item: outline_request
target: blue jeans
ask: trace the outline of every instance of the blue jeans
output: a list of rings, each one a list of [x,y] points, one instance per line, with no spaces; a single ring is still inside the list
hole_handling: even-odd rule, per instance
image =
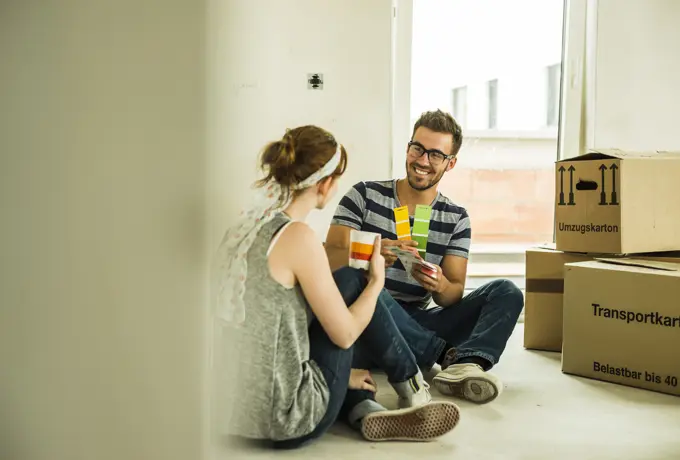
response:
[[[319,367],[326,381],[330,394],[329,401],[325,415],[315,429],[309,434],[299,438],[273,443],[275,448],[286,449],[297,448],[323,435],[339,418],[356,428],[361,419],[368,413],[386,410],[375,401],[373,392],[363,390],[348,390],[348,383],[355,356],[355,350],[359,348],[373,358],[376,365],[386,373],[389,381],[395,383],[406,381],[418,373],[419,368],[414,355],[399,330],[385,302],[386,297],[380,295],[372,319],[355,344],[346,350],[340,348],[332,342],[318,321],[314,320],[309,329],[310,349],[310,357]],[[363,272],[347,267],[334,273],[335,280],[347,305],[351,305],[362,292],[366,284]]]
[[[436,361],[441,364],[442,352],[452,348],[456,349],[455,362],[471,358],[480,358],[484,365],[486,371],[498,363],[508,340],[513,331],[524,304],[523,293],[509,280],[495,280],[479,288],[463,298],[456,304],[446,307],[435,307],[427,310],[408,306],[402,306],[385,291],[381,295],[400,331],[412,350],[420,367],[425,370],[430,370]],[[380,367],[367,350],[363,350],[353,358],[355,366],[366,368]]]
[[[515,327],[524,305],[524,298],[520,289],[509,280],[499,279],[486,284],[465,296],[457,303],[447,307],[435,307],[427,310],[405,307],[404,310],[412,321],[408,321],[403,314],[396,320],[407,341],[423,341],[427,336],[421,334],[405,333],[414,329],[412,322],[416,323],[427,330],[434,332],[437,336],[446,341],[446,348],[456,348],[455,362],[469,358],[481,358],[486,365],[485,371],[497,364]]]

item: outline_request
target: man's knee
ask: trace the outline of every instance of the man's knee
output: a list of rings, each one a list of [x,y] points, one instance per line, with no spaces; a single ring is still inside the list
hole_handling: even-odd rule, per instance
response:
[[[336,284],[346,302],[350,303],[363,292],[367,284],[367,280],[364,271],[350,267],[343,267],[332,273]]]
[[[336,282],[336,284],[341,285],[349,284],[350,285],[355,284],[359,286],[365,287],[367,283],[367,279],[365,275],[365,271],[347,266],[345,266],[333,272],[333,276]]]
[[[519,314],[524,306],[524,296],[521,290],[518,288],[516,284],[509,280],[505,279],[499,279],[491,282],[491,297],[502,297],[505,301],[506,306]]]

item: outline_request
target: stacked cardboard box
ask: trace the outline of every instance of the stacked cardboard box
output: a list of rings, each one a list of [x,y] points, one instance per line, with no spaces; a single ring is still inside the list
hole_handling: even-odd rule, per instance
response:
[[[680,254],[671,251],[680,251],[680,200],[680,163],[680,154],[669,152],[628,152],[617,150],[597,150],[581,156],[557,162],[555,204],[556,246],[527,250],[525,328],[525,347],[562,352],[562,372],[673,394],[680,395]]]
[[[564,267],[565,263],[593,260],[593,257],[586,254],[568,253],[556,250],[554,244],[541,247],[532,248],[526,251],[525,300],[524,319],[524,347],[531,349],[560,352],[562,348],[563,303],[564,283]]]

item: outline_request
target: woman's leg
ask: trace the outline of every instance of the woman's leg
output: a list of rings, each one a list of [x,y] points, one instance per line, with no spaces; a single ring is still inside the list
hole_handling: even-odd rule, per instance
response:
[[[361,368],[379,368],[385,372],[390,383],[398,394],[400,407],[409,407],[425,404],[431,400],[427,385],[424,380],[416,358],[390,311],[389,301],[395,302],[384,289],[377,301],[375,312],[369,324],[356,343],[353,366]],[[363,290],[366,284],[364,272],[349,268],[344,268],[333,273],[335,280],[347,305],[353,303]],[[442,351],[444,343],[439,343],[439,339],[427,336],[429,354],[423,358],[432,362]],[[396,308],[401,308],[397,303]]]
[[[325,415],[314,430],[301,438],[273,442],[274,447],[281,449],[291,449],[299,447],[320,437],[333,425],[340,415],[347,420],[351,419],[362,418],[369,413],[385,409],[374,401],[373,393],[366,391],[348,390],[348,384],[352,365],[353,347],[345,350],[338,347],[332,342],[318,321],[314,320],[309,329],[310,351],[310,357],[319,367],[326,381],[329,391],[329,401]]]
[[[338,347],[332,342],[318,321],[314,321],[309,329],[310,347],[310,357],[318,365],[326,380],[330,394],[326,413],[316,428],[309,434],[297,439],[275,442],[274,447],[288,449],[299,447],[319,437],[327,431],[339,417],[361,432],[368,440],[426,440],[438,437],[454,428],[459,421],[459,410],[453,403],[429,403],[430,397],[415,358],[401,335],[384,302],[379,301],[372,319],[356,344],[364,349],[387,374],[390,382],[400,396],[400,404],[406,400],[405,406],[422,406],[396,411],[389,411],[375,401],[373,393],[369,391],[349,390],[348,386],[355,347],[345,350]],[[363,274],[358,271],[343,271],[342,275],[348,282],[352,280],[358,281],[359,289],[353,299],[347,288],[343,293],[346,303],[350,304],[354,302],[363,289]]]
[[[424,370],[430,370],[446,346],[446,342],[437,337],[435,333],[420,326],[392,297],[384,288],[378,299],[379,308],[387,310],[398,330],[414,356],[419,367]],[[344,267],[333,273],[335,281],[345,301],[349,305],[355,301],[364,289],[367,283],[364,272],[348,267]],[[378,363],[375,356],[370,354],[370,350],[358,343],[355,349],[353,367],[366,369],[383,367]]]
[[[417,441],[434,439],[453,429],[457,425],[460,415],[458,407],[450,402],[432,402],[416,359],[398,328],[385,302],[381,298],[377,302],[375,311],[368,325],[359,338],[354,348],[355,353],[360,349],[386,373],[389,381],[399,396],[399,405],[405,409],[394,411],[382,410],[373,400],[373,393],[368,393],[367,398],[360,402],[350,402],[352,396],[362,392],[348,392],[346,404],[343,410],[343,417],[350,425],[360,429],[364,437],[369,440],[408,440]],[[336,274],[336,283],[340,275],[348,286],[357,285],[363,287],[364,274],[360,272],[344,270]],[[354,302],[355,298],[351,298],[351,289],[342,289],[346,303]],[[360,289],[354,292],[357,296],[361,293]],[[393,299],[383,290],[389,299]]]
[[[388,410],[376,402],[373,393],[368,391],[348,390],[353,349],[343,350],[332,343],[318,321],[314,321],[310,328],[310,355],[320,368],[327,382],[330,392],[329,402],[326,413],[316,428],[308,435],[295,439],[275,442],[274,447],[280,449],[291,449],[300,447],[318,438],[330,428],[337,418],[341,418],[354,428],[360,431],[367,440],[377,441],[404,440],[420,441],[436,439],[454,428],[459,421],[459,409],[451,402],[437,402],[395,411]]]

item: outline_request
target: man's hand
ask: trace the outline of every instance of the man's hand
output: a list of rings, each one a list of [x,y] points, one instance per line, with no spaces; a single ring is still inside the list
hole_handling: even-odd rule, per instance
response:
[[[436,273],[426,268],[419,264],[413,264],[411,273],[415,280],[425,289],[429,292],[435,294],[443,292],[447,285],[447,280],[442,271],[442,268],[438,265],[431,264],[430,266],[436,270]]]
[[[461,300],[464,294],[466,274],[467,272],[467,258],[450,255],[445,255],[440,265],[429,264],[425,267],[419,264],[414,264],[411,273],[420,285],[433,295],[432,297],[436,304],[443,307],[447,307],[455,304]]]
[[[397,256],[389,249],[392,247],[399,247],[402,249],[412,251],[415,255],[419,255],[415,247],[419,244],[413,240],[398,240],[382,239],[381,253],[385,260],[385,267],[391,267],[397,259]]]

